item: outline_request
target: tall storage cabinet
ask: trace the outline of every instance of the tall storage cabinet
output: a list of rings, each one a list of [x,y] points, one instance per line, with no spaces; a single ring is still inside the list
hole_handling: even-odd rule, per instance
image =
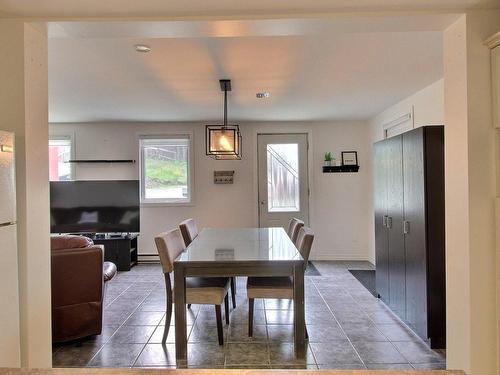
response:
[[[378,294],[383,301],[424,340],[429,340],[432,348],[445,348],[445,288],[444,221],[444,128],[440,126],[429,126],[410,131],[375,144],[375,193],[376,286]]]

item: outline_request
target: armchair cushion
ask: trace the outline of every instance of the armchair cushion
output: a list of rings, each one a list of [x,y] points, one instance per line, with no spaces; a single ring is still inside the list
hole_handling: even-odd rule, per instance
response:
[[[116,274],[117,272],[117,268],[115,264],[111,262],[104,262],[103,266],[103,270],[104,282],[110,281]]]

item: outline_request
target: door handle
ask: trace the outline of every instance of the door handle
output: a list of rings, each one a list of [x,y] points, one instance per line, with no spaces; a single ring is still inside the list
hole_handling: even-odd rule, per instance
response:
[[[386,227],[387,227],[387,215],[384,215],[383,218],[383,226]]]
[[[260,201],[261,205],[265,205],[265,201],[261,201],[261,203]]]
[[[387,228],[390,229],[392,228],[392,217],[388,216],[387,217]]]
[[[409,234],[410,232],[410,222],[405,220],[404,222],[403,220],[403,234]]]

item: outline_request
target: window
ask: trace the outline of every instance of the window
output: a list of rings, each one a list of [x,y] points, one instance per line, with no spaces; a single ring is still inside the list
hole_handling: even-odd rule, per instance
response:
[[[72,155],[72,141],[71,137],[58,137],[49,139],[49,177],[50,181],[62,181],[71,180],[73,177],[73,171],[72,164],[68,163]]]
[[[141,167],[141,202],[146,203],[187,203],[191,202],[192,194],[191,184],[192,180],[191,175],[192,170],[191,161],[191,137],[188,135],[175,135],[169,136],[141,138],[140,143]]]
[[[299,165],[298,144],[267,144],[267,166],[268,200],[268,212],[296,212],[300,211],[300,206],[299,195],[300,191],[299,186]]]

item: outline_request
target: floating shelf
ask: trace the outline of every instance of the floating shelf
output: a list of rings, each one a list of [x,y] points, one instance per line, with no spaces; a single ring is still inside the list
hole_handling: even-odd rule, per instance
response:
[[[347,173],[358,172],[359,170],[359,165],[347,165],[345,166],[323,166],[323,173]]]
[[[74,160],[70,160],[66,162],[69,163],[135,163],[136,161],[137,160],[129,159],[120,159],[100,160],[82,160],[76,159]]]

